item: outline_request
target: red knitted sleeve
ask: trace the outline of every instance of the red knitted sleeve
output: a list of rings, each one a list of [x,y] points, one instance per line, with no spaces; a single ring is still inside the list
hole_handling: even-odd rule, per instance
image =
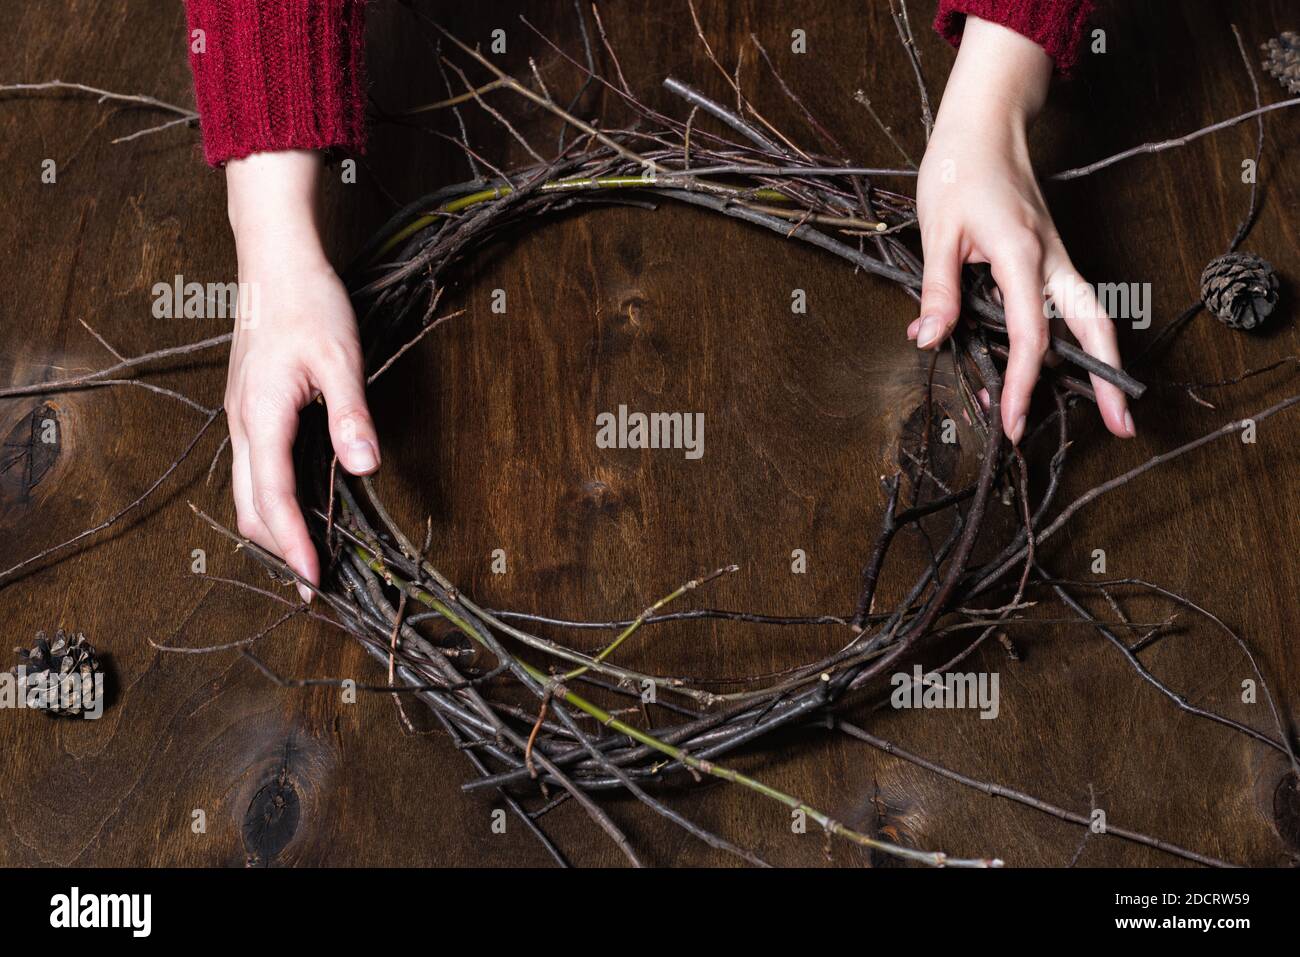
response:
[[[191,66],[207,162],[214,165],[252,153],[299,148],[314,149],[341,147],[360,152],[365,143],[364,0],[186,0]]]
[[[1075,64],[1087,22],[1093,10],[1092,0],[940,0],[935,29],[946,39],[955,45],[959,44],[966,16],[973,16],[1008,27],[1039,44],[1053,59],[1059,72],[1066,75]]]

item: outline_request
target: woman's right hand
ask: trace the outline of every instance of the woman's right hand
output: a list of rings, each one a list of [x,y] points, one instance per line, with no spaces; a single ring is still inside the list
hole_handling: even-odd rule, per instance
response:
[[[363,363],[356,321],[347,292],[322,250],[316,215],[316,198],[322,160],[318,154],[307,150],[255,154],[226,164],[229,213],[237,248],[241,297],[228,370],[225,401],[233,454],[232,483],[240,534],[280,556],[301,578],[319,584],[319,562],[297,500],[292,454],[300,411],[320,394],[325,400],[332,444],[341,466],[354,475],[370,474],[379,467],[378,439],[365,399]],[[304,601],[310,600],[310,590],[298,585]]]
[[[1031,398],[1051,337],[1043,297],[1049,296],[1083,349],[1094,358],[1118,368],[1121,362],[1114,323],[1071,261],[1041,194],[1029,157],[1027,127],[1045,99],[1052,71],[1051,57],[1033,41],[1006,27],[968,16],[963,40],[945,91],[918,178],[917,206],[925,260],[920,316],[908,329],[920,349],[938,348],[956,325],[961,309],[961,269],[965,263],[989,263],[1003,301],[1010,347],[1001,402],[1001,417],[1007,437],[1015,445],[1025,433]],[[1108,430],[1120,438],[1134,437],[1135,428],[1124,394],[1113,384],[1092,376],[1097,406]]]

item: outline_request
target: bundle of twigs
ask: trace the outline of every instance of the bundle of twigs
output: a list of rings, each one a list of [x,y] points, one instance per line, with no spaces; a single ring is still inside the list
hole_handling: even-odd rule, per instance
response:
[[[841,719],[836,709],[935,637],[971,634],[962,651],[937,671],[947,671],[1020,616],[1030,588],[1056,596],[1075,620],[1105,637],[1143,679],[1160,689],[1179,709],[1232,728],[1283,753],[1299,769],[1284,722],[1260,676],[1278,728],[1276,737],[1190,704],[1145,668],[1138,654],[1164,634],[1128,620],[1110,593],[1121,586],[1146,590],[1210,620],[1250,655],[1243,639],[1212,614],[1171,591],[1138,579],[1088,583],[1061,581],[1044,568],[1038,552],[1083,505],[1167,462],[1299,403],[1297,395],[1151,460],[1061,506],[1057,499],[1071,444],[1069,408],[1094,399],[1084,373],[1099,376],[1138,398],[1144,386],[1062,340],[1052,348],[1066,363],[1046,376],[1054,408],[1032,425],[1020,448],[1045,456],[1046,480],[1032,489],[1026,455],[1006,443],[998,411],[1007,336],[1002,312],[987,282],[973,282],[965,293],[966,319],[944,352],[969,420],[982,438],[977,475],[967,486],[949,490],[928,470],[935,422],[900,440],[899,469],[882,480],[885,503],[874,545],[864,557],[860,597],[851,614],[797,619],[703,610],[675,616],[664,607],[735,566],[686,582],[629,621],[604,624],[617,634],[599,652],[584,652],[529,630],[533,623],[590,626],[485,609],[439,571],[427,535],[421,544],[393,522],[369,479],[354,479],[336,467],[323,419],[304,417],[299,471],[315,483],[308,522],[329,560],[312,615],[348,632],[387,669],[388,680],[367,689],[413,697],[427,706],[478,772],[466,790],[494,789],[558,862],[565,859],[541,828],[544,814],[569,799],[577,802],[634,863],[636,850],[596,799],[600,791],[623,790],[706,843],[758,864],[756,854],[702,828],[656,796],[656,785],[680,775],[718,777],[803,813],[831,834],[888,855],[931,865],[996,866],[997,858],[959,859],[899,845],[853,830],[801,800],[718,763],[719,759],[791,725],[831,727],[962,783],[1086,826],[1090,818],[993,783],[971,779],[900,749]],[[683,101],[683,119],[647,107],[632,91],[595,12],[596,31],[612,69],[612,79],[600,73],[581,9],[584,61],[546,40],[561,60],[625,104],[634,119],[625,129],[596,128],[553,99],[536,67],[531,82],[519,81],[430,21],[463,62],[442,58],[449,99],[424,109],[474,104],[488,112],[533,160],[522,168],[500,171],[458,138],[476,178],[422,197],[398,212],[363,251],[347,273],[362,326],[371,383],[448,318],[438,307],[451,273],[485,244],[576,205],[672,200],[729,216],[824,250],[916,296],[923,266],[905,239],[916,218],[914,198],[881,182],[906,182],[915,170],[857,167],[779,75],[776,79],[819,140],[817,149],[803,149],[765,119],[715,57],[696,21],[698,35],[737,97],[735,111],[670,77],[664,85]],[[841,649],[726,693],[674,675],[643,673],[618,664],[618,648],[640,630],[662,620],[713,616],[797,626],[835,621],[853,629]],[[877,611],[877,584],[902,532],[922,524],[941,530],[931,555],[900,602]],[[552,113],[565,130],[550,158],[534,147],[486,97],[500,90]],[[1106,833],[1209,865],[1224,862],[1112,824]],[[287,582],[298,578],[279,560],[198,511],[202,518]],[[904,7],[894,15],[920,85],[922,121],[930,127],[928,100]],[[986,519],[1000,493],[1015,503],[1016,525],[1004,535]],[[1075,596],[1084,588],[1100,590],[1119,620],[1100,621]],[[437,640],[421,625],[434,619],[452,625],[475,651]],[[327,682],[282,679],[243,642],[239,651],[275,681],[291,686]],[[120,364],[68,387],[117,382]],[[491,78],[475,87],[465,70],[476,66]],[[1067,180],[1109,164],[1104,161],[1060,175]],[[303,609],[270,591],[265,593],[290,607],[282,621]],[[653,732],[635,715],[654,708]],[[1152,143],[1111,160],[1166,148]],[[197,406],[211,424],[218,411]],[[721,124],[697,125],[702,113]],[[449,69],[465,89],[452,88]]]

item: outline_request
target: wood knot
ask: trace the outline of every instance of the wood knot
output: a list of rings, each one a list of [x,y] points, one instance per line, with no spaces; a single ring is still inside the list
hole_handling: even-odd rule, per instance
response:
[[[31,503],[33,490],[50,471],[58,458],[62,444],[62,423],[55,407],[42,401],[24,414],[9,430],[0,447],[0,506],[26,506]]]
[[[624,298],[619,304],[617,312],[617,320],[620,325],[630,326],[634,328],[641,326],[644,316],[645,309],[648,304],[647,299],[639,295],[631,295]]]
[[[234,824],[242,842],[244,863],[249,867],[264,867],[318,860],[328,852],[329,829],[322,825],[333,819],[326,804],[333,792],[325,785],[337,763],[337,754],[320,739],[297,728],[287,728],[280,735],[272,734],[257,747],[251,761],[239,767],[240,787],[230,805]]]
[[[629,508],[635,508],[637,500],[634,492],[630,494],[620,485],[598,478],[582,478],[568,485],[561,500],[559,514],[559,529],[562,536],[588,538],[596,528],[618,521]]]
[[[249,866],[269,866],[289,844],[297,832],[301,816],[302,802],[296,785],[285,768],[281,773],[258,789],[246,809],[243,820],[242,835]]]
[[[1295,771],[1287,771],[1278,783],[1273,796],[1273,812],[1274,826],[1281,838],[1293,852],[1300,852],[1300,782]]]
[[[617,496],[613,489],[605,482],[597,480],[591,480],[583,483],[580,489],[578,498],[581,505],[585,508],[592,510],[600,511],[617,504]]]
[[[620,490],[604,480],[590,479],[581,482],[566,495],[567,511],[582,523],[603,519],[611,519],[617,517],[629,504],[626,497]]]
[[[897,447],[897,465],[908,478],[914,488],[920,483],[927,481],[933,485],[934,478],[947,486],[957,473],[961,452],[955,420],[938,401],[927,403],[923,399],[902,422]]]

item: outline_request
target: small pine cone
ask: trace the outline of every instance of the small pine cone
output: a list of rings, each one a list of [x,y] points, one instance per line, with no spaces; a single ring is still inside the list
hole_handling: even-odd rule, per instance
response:
[[[1276,78],[1286,90],[1293,94],[1300,94],[1300,35],[1293,31],[1285,31],[1278,37],[1269,40],[1260,47],[1266,55],[1262,65],[1265,71]]]
[[[46,696],[46,708],[51,714],[73,717],[95,710],[98,691],[95,679],[100,672],[100,665],[94,648],[80,632],[70,636],[60,629],[51,643],[43,632],[38,632],[32,649],[16,649],[22,662],[18,669],[20,689],[25,696],[30,685],[37,685],[50,691]]]
[[[1252,254],[1235,252],[1214,259],[1205,268],[1201,277],[1201,297],[1209,311],[1230,327],[1250,330],[1260,325],[1277,304],[1279,283],[1277,274],[1266,260]]]

